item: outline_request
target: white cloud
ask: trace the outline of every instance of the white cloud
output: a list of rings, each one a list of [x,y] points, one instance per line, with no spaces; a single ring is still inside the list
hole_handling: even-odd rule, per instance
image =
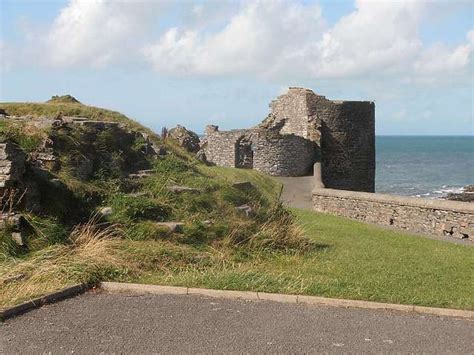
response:
[[[150,62],[157,71],[179,74],[217,75],[241,73],[249,73],[272,70],[285,66],[287,61],[302,55],[301,46],[310,38],[319,37],[323,30],[325,22],[321,15],[321,11],[318,5],[305,5],[292,2],[272,1],[257,1],[246,3],[236,14],[230,17],[227,23],[220,31],[214,32],[199,31],[191,28],[185,29],[170,28],[156,43],[145,48],[144,53]]]
[[[39,64],[55,67],[97,67],[127,63],[142,64],[149,63],[157,73],[184,76],[235,76],[243,74],[264,78],[286,85],[328,79],[362,79],[368,82],[396,80],[402,85],[467,80],[472,76],[472,59],[474,31],[469,32],[465,43],[454,46],[439,42],[427,48],[420,39],[419,31],[427,17],[433,17],[447,7],[435,2],[393,1],[376,2],[365,0],[357,0],[353,11],[329,27],[318,3],[277,0],[249,0],[238,3],[234,2],[168,3],[160,1],[126,0],[121,1],[101,0],[70,0],[46,31],[28,35],[22,50],[15,47],[15,59],[7,43],[1,42],[2,65]],[[174,8],[166,15],[167,5]],[[163,24],[157,25],[163,14]]]
[[[428,75],[442,72],[448,75],[452,73],[464,70],[469,68],[472,58],[472,54],[474,47],[474,31],[469,31],[466,37],[468,42],[467,43],[453,48],[441,43],[437,43],[424,51],[420,56],[414,65],[416,72],[423,75]]]
[[[203,28],[195,28],[191,25],[168,29],[156,42],[145,47],[144,54],[157,72],[178,75],[214,75],[247,74],[271,78],[277,81],[365,77],[376,78],[397,77],[409,84],[419,76],[433,75],[443,77],[445,73],[466,70],[470,65],[473,46],[468,43],[453,49],[441,44],[425,49],[418,33],[424,17],[430,10],[431,3],[407,1],[379,2],[358,0],[354,11],[329,28],[319,6],[285,1],[258,1],[244,3],[237,12],[227,18],[226,24],[218,30],[210,31]],[[202,8],[198,12],[202,17]]]
[[[67,6],[63,8],[51,27],[46,37],[46,49],[48,64],[55,66],[66,66],[81,65],[103,66],[113,59],[130,56],[137,44],[137,40],[143,35],[160,6],[157,2],[136,1],[76,0],[71,0]]]

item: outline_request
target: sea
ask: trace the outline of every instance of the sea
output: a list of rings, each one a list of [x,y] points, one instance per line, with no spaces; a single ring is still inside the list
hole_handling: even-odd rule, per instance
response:
[[[437,199],[446,197],[449,192],[462,192],[464,186],[474,184],[474,136],[376,136],[376,192]]]

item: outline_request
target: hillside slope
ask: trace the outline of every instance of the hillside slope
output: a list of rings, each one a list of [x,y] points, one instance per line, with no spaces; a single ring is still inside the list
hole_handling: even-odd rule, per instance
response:
[[[170,139],[164,139],[117,112],[86,106],[69,98],[57,100],[53,99],[50,103],[1,103],[0,107],[7,115],[0,120],[0,133],[4,162],[8,169],[2,177],[2,231],[0,235],[0,306],[11,304],[77,282],[94,283],[101,280],[121,280],[159,270],[165,273],[177,268],[204,268],[216,264],[237,262],[260,253],[298,253],[311,249],[311,244],[292,223],[292,216],[278,203],[280,185],[272,179],[256,171],[229,169],[207,166]]]

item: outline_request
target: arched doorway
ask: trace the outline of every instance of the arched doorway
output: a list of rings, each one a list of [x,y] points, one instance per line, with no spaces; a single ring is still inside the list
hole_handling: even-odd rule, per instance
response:
[[[235,167],[242,168],[253,169],[253,154],[252,143],[250,139],[245,136],[241,136],[237,141],[235,145]]]

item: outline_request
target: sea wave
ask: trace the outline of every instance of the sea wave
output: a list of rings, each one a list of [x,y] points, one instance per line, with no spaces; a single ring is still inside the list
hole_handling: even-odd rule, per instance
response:
[[[441,188],[424,193],[419,193],[411,196],[413,197],[417,197],[435,199],[444,199],[451,193],[457,193],[455,194],[463,193],[465,188],[464,187],[443,185]]]

